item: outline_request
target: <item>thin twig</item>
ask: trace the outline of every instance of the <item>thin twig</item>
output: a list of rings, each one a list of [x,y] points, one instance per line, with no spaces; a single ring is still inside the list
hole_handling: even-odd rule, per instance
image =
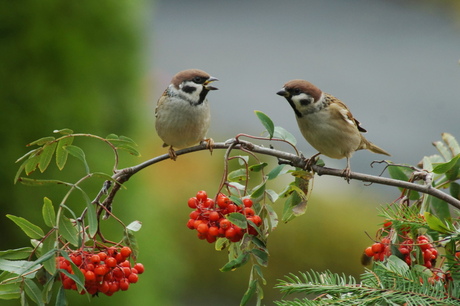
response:
[[[457,199],[429,185],[420,185],[415,183],[377,176],[354,172],[350,172],[349,178],[366,182],[398,187],[412,190],[430,195],[444,201],[460,210],[460,200]],[[295,154],[277,150],[259,145],[254,144],[250,142],[238,139],[237,143],[235,139],[232,140],[213,144],[213,149],[223,149],[227,150],[230,147],[237,150],[249,151],[256,153],[275,157],[284,160],[288,160],[293,167],[297,167],[303,169],[307,166],[307,160]],[[125,182],[129,180],[131,176],[148,167],[159,162],[169,159],[169,155],[165,154],[156,157],[134,166],[119,170],[111,177],[118,182],[112,189],[107,197],[102,204],[106,207],[110,207],[113,200],[121,185]],[[335,169],[317,165],[311,165],[312,170],[319,175],[325,175],[341,177],[345,177],[342,169]],[[195,146],[176,151],[176,155],[178,156],[198,151],[208,150],[206,142]]]

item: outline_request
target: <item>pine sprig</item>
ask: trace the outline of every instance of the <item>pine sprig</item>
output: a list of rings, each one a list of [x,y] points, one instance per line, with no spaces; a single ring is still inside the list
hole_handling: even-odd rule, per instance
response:
[[[313,271],[302,273],[298,276],[292,274],[286,277],[286,281],[282,279],[276,287],[286,296],[295,293],[313,294],[318,296],[315,300],[301,299],[277,301],[276,305],[403,305],[460,305],[460,300],[449,296],[443,282],[429,282],[429,276],[424,269],[410,269],[405,262],[395,256],[390,256],[386,262],[376,262],[373,271],[367,269],[361,277],[362,282],[358,284],[353,277],[333,273],[329,271],[321,273]]]

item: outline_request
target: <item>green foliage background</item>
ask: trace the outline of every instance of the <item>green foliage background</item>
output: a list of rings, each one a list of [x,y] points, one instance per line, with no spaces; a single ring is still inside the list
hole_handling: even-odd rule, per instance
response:
[[[57,206],[64,191],[64,187],[40,188],[12,185],[17,166],[13,162],[29,150],[23,146],[33,140],[51,134],[52,130],[67,127],[77,132],[87,132],[104,136],[110,133],[127,135],[140,143],[139,151],[144,155],[139,159],[122,154],[122,166],[127,166],[165,152],[153,132],[153,110],[143,91],[145,55],[143,46],[145,14],[148,4],[145,0],[125,1],[100,0],[96,1],[25,0],[21,1],[2,1],[0,5],[0,93],[1,109],[0,113],[2,148],[0,163],[0,249],[9,249],[28,245],[29,241],[13,223],[5,217],[6,213],[22,216],[38,225],[43,225],[40,214],[43,197],[48,195]],[[223,152],[215,152],[211,158],[207,151],[188,156],[181,156],[176,163],[168,161],[143,171],[127,183],[128,190],[119,193],[115,202],[114,212],[127,223],[137,219],[143,222],[143,228],[138,234],[140,253],[139,261],[145,264],[146,272],[130,290],[111,297],[102,296],[91,300],[91,305],[179,305],[183,304],[236,305],[247,287],[247,268],[225,274],[217,271],[226,261],[226,253],[213,251],[213,246],[199,240],[185,226],[189,212],[186,201],[200,189],[215,193],[220,179]],[[272,289],[278,279],[289,272],[327,269],[357,276],[363,271],[358,261],[362,251],[370,242],[363,231],[375,232],[379,220],[376,216],[375,204],[381,200],[370,192],[377,191],[348,188],[352,191],[347,198],[340,190],[326,198],[312,197],[307,214],[287,225],[281,224],[271,237],[269,246],[271,255],[267,271],[266,302],[279,298],[279,293]],[[95,144],[82,144],[87,151],[90,165],[110,172],[111,159],[106,156],[111,152]],[[64,177],[70,181],[83,175],[83,168],[75,161],[62,175],[57,169],[46,171],[45,177]],[[88,303],[86,298],[70,291],[70,305]],[[106,230],[121,238],[120,228],[108,220]],[[19,301],[6,301],[1,305],[17,305]],[[85,205],[74,198],[73,205]],[[96,192],[100,186],[88,186]]]

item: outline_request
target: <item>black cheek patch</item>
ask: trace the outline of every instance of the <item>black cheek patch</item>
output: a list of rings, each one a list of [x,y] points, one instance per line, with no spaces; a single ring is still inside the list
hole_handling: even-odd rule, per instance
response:
[[[195,92],[197,88],[192,86],[185,86],[181,89],[186,93],[190,93],[189,94],[194,92],[194,90]]]
[[[310,104],[310,100],[308,99],[302,99],[301,101],[300,99],[300,103],[302,106],[306,106]]]

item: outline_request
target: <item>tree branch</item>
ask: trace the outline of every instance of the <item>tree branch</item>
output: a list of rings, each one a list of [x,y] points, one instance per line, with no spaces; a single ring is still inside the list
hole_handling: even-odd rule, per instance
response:
[[[430,195],[448,203],[460,210],[460,201],[452,196],[433,187],[429,184],[422,185],[414,183],[388,178],[360,173],[351,172],[348,178],[373,183],[397,187],[412,190]],[[231,139],[224,142],[214,143],[211,149],[227,149],[233,144],[233,149],[250,151],[256,153],[275,157],[294,167],[305,169],[307,166],[307,160],[302,156],[254,144],[250,142],[239,139]],[[129,180],[131,176],[148,167],[159,162],[169,159],[169,154],[164,154],[151,159],[137,165],[116,171],[112,178],[118,182],[111,190],[109,194],[102,204],[109,208],[121,184]],[[345,177],[343,170],[339,169],[335,169],[317,165],[312,165],[311,169],[319,175],[328,175],[332,176]],[[202,144],[176,151],[177,156],[208,149],[207,144],[202,142]]]

